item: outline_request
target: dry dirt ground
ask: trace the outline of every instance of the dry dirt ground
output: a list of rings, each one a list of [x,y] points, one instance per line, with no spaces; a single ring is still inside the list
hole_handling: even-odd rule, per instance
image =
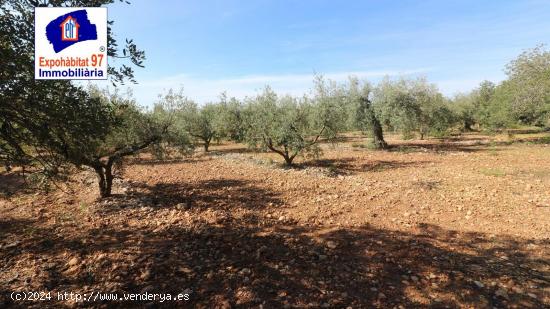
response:
[[[298,168],[286,169],[278,165],[280,158],[270,154],[250,152],[242,145],[229,144],[214,146],[211,153],[173,162],[156,162],[143,158],[130,160],[115,187],[115,197],[96,202],[97,190],[94,175],[86,171],[75,175],[72,181],[49,193],[36,193],[26,190],[17,175],[3,173],[0,178],[3,195],[0,201],[0,307],[56,307],[311,308],[550,308],[550,147],[547,135],[488,136],[473,134],[446,140],[410,141],[390,139],[391,151],[374,151],[361,147],[365,141],[351,137],[335,145],[325,145],[323,159],[298,161]],[[57,292],[92,293],[188,293],[188,301],[102,301],[78,302],[57,300]],[[9,294],[14,291],[43,291],[52,293],[49,301],[12,301]]]

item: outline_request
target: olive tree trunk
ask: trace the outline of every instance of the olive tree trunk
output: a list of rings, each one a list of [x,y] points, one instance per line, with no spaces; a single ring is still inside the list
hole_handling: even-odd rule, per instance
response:
[[[85,165],[92,167],[96,173],[98,180],[99,190],[101,199],[111,196],[112,192],[112,185],[114,176],[112,172],[113,165],[117,160],[121,160],[126,156],[134,154],[152,144],[161,141],[161,135],[155,135],[140,144],[136,144],[131,146],[122,147],[113,151],[111,155],[102,157],[97,157],[92,160],[86,161]],[[162,131],[166,133],[166,128]]]
[[[382,126],[380,122],[376,116],[374,114],[372,111],[370,119],[372,129],[373,137],[373,143],[375,148],[378,149],[386,149],[388,148],[388,144],[386,143],[384,139]]]
[[[105,164],[107,165],[98,166],[94,168],[95,171],[98,178],[98,183],[99,187],[100,197],[103,198],[111,196],[112,190],[113,175],[112,172],[112,164]]]
[[[361,97],[359,103],[357,111],[357,120],[363,130],[371,130],[373,137],[373,144],[374,148],[379,149],[387,149],[389,145],[385,142],[383,134],[383,129],[381,124],[375,113],[374,109],[370,100],[366,97]]]

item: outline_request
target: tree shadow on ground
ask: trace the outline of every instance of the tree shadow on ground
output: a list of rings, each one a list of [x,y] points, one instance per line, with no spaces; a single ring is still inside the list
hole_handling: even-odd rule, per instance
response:
[[[5,248],[6,245],[11,245],[6,242],[9,241],[9,235],[15,235],[24,234],[28,232],[32,227],[35,222],[31,220],[27,219],[10,219],[0,218],[0,238],[4,243],[3,247]],[[13,245],[13,243],[10,244]]]
[[[245,210],[249,211],[262,209],[268,207],[281,207],[285,203],[278,198],[277,194],[259,187],[250,181],[231,179],[211,179],[196,183],[164,182],[149,184],[142,182],[132,182],[132,189],[123,195],[119,195],[106,199],[101,202],[107,206],[99,210],[103,214],[117,213],[121,208],[133,208],[148,207],[154,210],[170,209],[187,210],[193,209],[199,211],[211,210],[228,212],[238,210]],[[107,207],[112,204],[116,207]]]
[[[251,148],[244,145],[243,146],[228,148],[219,148],[215,147],[211,149],[208,154],[212,155],[233,154],[244,154],[257,153],[262,152],[257,149]],[[238,145],[240,144],[235,144]]]
[[[435,225],[424,224],[411,231],[397,231],[368,226],[341,229],[302,226],[266,216],[262,210],[274,210],[282,204],[277,193],[239,179],[217,179],[188,184],[162,183],[155,184],[133,183],[139,191],[113,199],[114,203],[100,204],[98,212],[75,213],[72,220],[51,225],[44,220],[31,221],[4,219],[1,224],[3,238],[17,245],[8,247],[3,241],[0,253],[0,307],[26,307],[37,304],[40,308],[58,308],[72,303],[57,300],[57,292],[146,293],[189,293],[189,301],[168,302],[148,301],[98,301],[81,303],[82,307],[221,308],[309,308],[391,308],[401,306],[408,308],[457,308],[464,307],[487,308],[542,308],[550,305],[550,241],[449,230]],[[55,299],[38,303],[11,301],[9,295],[10,291],[52,291]],[[139,200],[158,198],[157,203],[120,206],[129,197]],[[191,204],[181,209],[176,204],[191,199]]]
[[[537,136],[533,137],[529,136],[525,137],[511,137],[510,140],[493,140],[495,138],[479,136],[467,136],[466,138],[462,137],[456,137],[434,138],[422,141],[404,141],[397,145],[390,145],[390,151],[399,151],[406,152],[425,151],[448,152],[466,152],[470,153],[475,152],[492,151],[490,152],[498,151],[494,146],[508,146],[517,143],[550,144],[550,136]],[[517,133],[520,134],[527,134],[525,133]]]
[[[26,181],[25,176],[17,172],[5,172],[0,174],[0,197],[8,197],[17,194],[22,193],[29,189],[29,187]]]
[[[182,158],[166,159],[162,160],[150,158],[132,158],[125,161],[125,164],[130,165],[142,165],[149,166],[166,165],[182,163],[187,163],[199,160],[195,157],[191,158],[191,157],[187,158]]]
[[[514,139],[514,143],[523,143],[542,144],[550,144],[550,136],[543,136],[541,137],[534,137],[516,138]]]
[[[479,142],[467,143],[460,143],[449,141],[440,141],[436,143],[424,143],[414,141],[416,142],[407,142],[402,144],[396,145],[390,145],[388,151],[395,152],[402,152],[406,153],[413,152],[458,152],[473,153],[477,152],[498,151],[488,143]]]
[[[335,176],[342,175],[349,175],[361,172],[379,172],[394,169],[413,167],[419,167],[430,163],[430,161],[420,161],[412,162],[414,161],[385,160],[367,160],[367,163],[364,159],[349,157],[351,158],[327,159],[322,159],[311,161],[307,161],[300,164],[296,167],[301,168],[314,167],[327,169],[332,174]]]
[[[295,307],[300,308],[391,308],[401,305],[407,308],[451,308],[464,307],[487,308],[541,308],[550,304],[547,292],[550,287],[548,254],[549,242],[473,233],[461,233],[431,225],[423,225],[418,233],[385,230],[367,226],[351,229],[323,230],[305,227],[282,225],[252,226],[247,219],[242,221],[234,220],[221,225],[201,225],[193,226],[167,225],[159,231],[150,228],[110,227],[68,235],[57,235],[46,228],[14,250],[3,250],[0,257],[4,262],[1,270],[6,274],[19,258],[29,254],[45,262],[37,267],[38,276],[27,282],[24,274],[3,286],[4,291],[27,289],[85,292],[94,291],[109,292],[190,293],[190,300],[178,302],[150,302],[149,306],[167,308],[248,308],[252,307],[275,308]],[[148,302],[104,302],[84,303],[85,306],[134,307]],[[68,260],[75,255],[85,262],[77,266],[67,266],[67,260],[56,260],[56,253],[65,252]],[[40,303],[41,307],[56,307],[65,303],[54,301]],[[25,305],[29,303],[14,303],[4,297],[4,306]]]

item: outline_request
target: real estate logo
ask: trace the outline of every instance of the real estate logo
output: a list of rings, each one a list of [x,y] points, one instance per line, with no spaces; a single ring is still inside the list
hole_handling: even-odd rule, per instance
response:
[[[98,79],[102,80],[107,79],[107,8],[77,8],[73,7],[53,8],[36,7],[35,12],[35,79],[78,79],[83,80]]]

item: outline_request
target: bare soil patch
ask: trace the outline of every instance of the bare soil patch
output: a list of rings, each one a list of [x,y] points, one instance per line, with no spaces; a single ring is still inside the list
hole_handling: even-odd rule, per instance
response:
[[[393,147],[390,151],[372,151],[362,147],[363,139],[352,136],[335,145],[324,145],[324,156],[318,160],[298,160],[297,168],[289,169],[278,166],[280,159],[272,154],[250,152],[241,145],[225,144],[212,146],[212,153],[172,162],[157,162],[139,158],[127,164],[123,179],[116,180],[114,197],[101,201],[96,200],[97,190],[93,174],[84,172],[74,176],[73,181],[50,193],[24,193],[15,175],[1,174],[2,188],[11,191],[0,199],[0,307],[90,307],[273,308],[542,308],[550,305],[550,146],[544,142],[546,135],[488,136],[470,134],[459,138],[404,141],[388,138]],[[8,295],[13,291],[37,291],[190,293],[190,300],[176,303],[118,302],[13,302]]]

